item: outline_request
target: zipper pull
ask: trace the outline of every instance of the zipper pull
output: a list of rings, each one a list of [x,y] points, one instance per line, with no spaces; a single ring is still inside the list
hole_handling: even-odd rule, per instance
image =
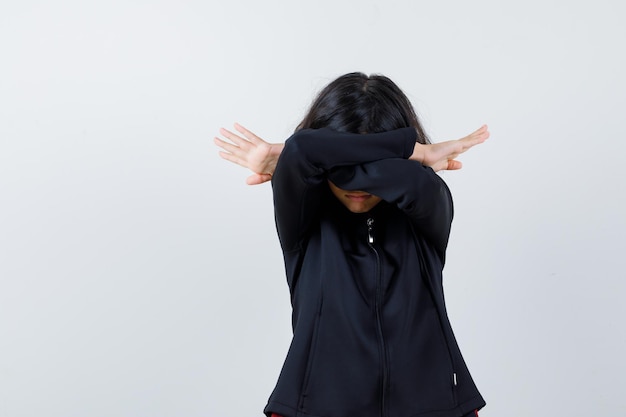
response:
[[[373,228],[374,219],[373,218],[369,218],[367,219],[368,235],[368,240],[369,244],[373,244],[374,243]]]

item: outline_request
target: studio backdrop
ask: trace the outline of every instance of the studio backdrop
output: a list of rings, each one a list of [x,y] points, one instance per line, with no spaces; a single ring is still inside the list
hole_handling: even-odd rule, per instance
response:
[[[626,257],[622,254],[626,212],[624,177],[626,82],[624,7],[616,0],[499,2],[490,0],[423,2],[405,0],[297,1],[1,1],[0,9],[0,417],[225,417],[260,416],[278,375],[291,338],[290,301],[274,222],[270,185],[246,186],[247,171],[220,159],[212,140],[220,128],[239,122],[270,142],[282,142],[291,134],[319,89],[341,74],[354,71],[386,74],[407,93],[434,142],[462,137],[486,122],[492,134],[487,142],[461,158],[463,170],[443,173],[455,200],[455,218],[443,277],[449,316],[472,375],[488,404],[480,417],[626,416],[626,306]]]

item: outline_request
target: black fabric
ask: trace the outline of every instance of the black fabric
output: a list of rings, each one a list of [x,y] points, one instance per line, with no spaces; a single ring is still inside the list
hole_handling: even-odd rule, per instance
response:
[[[460,352],[446,314],[442,283],[442,274],[453,211],[450,193],[442,179],[429,168],[409,159],[416,139],[415,129],[407,128],[391,132],[363,135],[338,133],[325,129],[299,131],[287,140],[272,180],[277,229],[284,257],[293,310],[293,339],[276,386],[264,411],[268,415],[275,413],[286,417],[460,417],[484,406],[484,401],[474,384]],[[367,213],[352,214],[331,194],[327,182],[330,178],[341,189],[360,190],[382,197],[383,201]]]

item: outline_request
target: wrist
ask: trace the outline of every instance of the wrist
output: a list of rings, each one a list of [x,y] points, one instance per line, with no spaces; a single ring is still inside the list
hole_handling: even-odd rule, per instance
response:
[[[284,143],[273,143],[275,144],[270,144],[270,157],[275,160],[277,160],[281,153],[284,147]]]
[[[279,158],[282,151],[284,147],[284,143],[275,143],[273,144],[269,144],[270,147],[268,155],[267,164],[267,174],[273,175],[275,169]]]
[[[418,162],[423,163],[423,162],[425,158],[425,145],[422,144],[418,142],[415,142],[413,152],[409,158],[411,160],[417,161]]]

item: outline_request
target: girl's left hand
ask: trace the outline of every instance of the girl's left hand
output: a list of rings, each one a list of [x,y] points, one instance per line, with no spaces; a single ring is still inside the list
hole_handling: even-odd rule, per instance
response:
[[[247,184],[252,185],[260,184],[270,181],[284,144],[272,144],[265,141],[239,124],[235,123],[234,127],[243,137],[223,128],[220,129],[220,134],[231,141],[229,142],[217,137],[214,138],[214,143],[223,150],[218,153],[224,159],[249,169],[254,173],[246,179]]]
[[[470,134],[460,139],[424,145],[416,142],[413,154],[409,159],[420,161],[423,165],[431,167],[436,172],[442,170],[457,170],[462,168],[462,163],[455,159],[461,154],[475,146],[482,143],[489,138],[490,134],[486,124]]]

